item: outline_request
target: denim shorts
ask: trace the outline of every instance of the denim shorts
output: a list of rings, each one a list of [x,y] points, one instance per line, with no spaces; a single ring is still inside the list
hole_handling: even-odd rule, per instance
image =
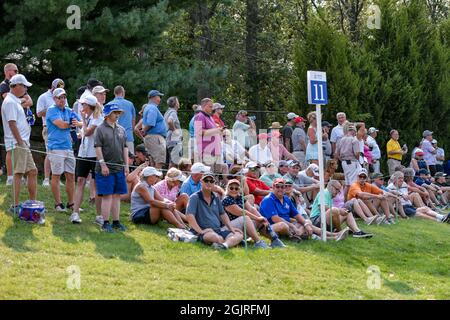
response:
[[[214,232],[220,236],[225,240],[232,232],[225,228],[220,228],[222,229],[213,229]],[[198,241],[205,243],[203,237],[204,236],[199,234],[193,229],[189,230],[196,235],[198,236]]]
[[[133,214],[131,215],[131,219],[133,223],[138,224],[151,224],[150,213],[150,207],[146,208],[144,208],[137,211]]]
[[[119,171],[121,172],[111,173],[107,176],[103,176],[100,172],[96,172],[95,176],[97,192],[97,195],[101,196],[105,195],[122,194],[127,194],[128,190],[126,181],[124,171]]]
[[[409,217],[414,216],[416,213],[416,208],[414,206],[410,205],[404,205],[403,207],[405,214]]]

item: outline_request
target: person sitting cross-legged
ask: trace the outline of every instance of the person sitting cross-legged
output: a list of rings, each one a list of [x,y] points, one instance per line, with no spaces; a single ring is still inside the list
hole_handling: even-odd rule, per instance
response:
[[[261,248],[265,249],[268,248],[267,244],[259,238],[258,231],[263,235],[272,240],[271,247],[286,247],[281,241],[278,236],[272,229],[267,219],[260,214],[245,198],[241,192],[241,183],[238,179],[233,179],[228,181],[226,192],[226,197],[222,200],[222,204],[231,222],[232,226],[237,228],[244,232],[244,220],[247,234],[255,241],[255,248]]]
[[[201,189],[190,196],[188,206],[186,210],[186,217],[192,232],[198,236],[200,241],[206,244],[212,244],[213,248],[220,250],[226,250],[239,244],[243,239],[242,231],[237,228],[232,227],[228,216],[225,212],[220,199],[213,191],[216,180],[212,173],[204,173],[201,182]]]
[[[331,180],[324,191],[324,196],[326,216],[326,220],[327,226],[332,226],[328,223],[330,222],[330,217],[334,221],[338,220],[339,225],[346,222],[350,230],[355,238],[369,238],[373,236],[372,234],[363,231],[359,229],[356,223],[352,214],[346,209],[333,207],[333,203],[332,199],[341,192],[342,186],[339,182],[335,180]],[[321,226],[320,193],[320,191],[314,201],[312,206],[311,213],[311,220],[314,226],[320,228]]]
[[[182,220],[180,212],[176,210],[176,203],[164,199],[154,187],[162,173],[153,167],[146,167],[141,174],[142,181],[136,185],[131,195],[131,220],[137,224],[157,224],[161,219],[165,219],[169,223],[179,228],[184,229],[186,228]]]

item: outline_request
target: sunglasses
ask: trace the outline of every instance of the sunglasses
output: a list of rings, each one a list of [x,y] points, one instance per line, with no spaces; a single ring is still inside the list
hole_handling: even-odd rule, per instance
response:
[[[275,188],[278,189],[284,189],[287,187],[284,185],[275,185]]]
[[[359,175],[359,178],[362,179],[367,179],[367,176],[365,175]]]
[[[208,183],[211,184],[215,182],[213,179],[204,179],[203,181],[204,183]]]
[[[232,191],[238,191],[241,189],[238,187],[229,187],[229,190]]]
[[[291,184],[286,184],[285,186],[286,188],[291,187],[293,187],[293,185]]]

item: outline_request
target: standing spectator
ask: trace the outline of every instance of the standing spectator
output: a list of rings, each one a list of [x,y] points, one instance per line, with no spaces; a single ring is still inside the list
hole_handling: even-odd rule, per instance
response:
[[[107,95],[107,92],[109,92],[109,89],[107,89],[101,85],[98,85],[92,89],[92,95],[94,95],[97,99],[99,103],[103,106],[105,104]]]
[[[215,179],[211,173],[206,173],[201,180],[201,190],[195,193],[190,197],[188,207],[186,211],[186,217],[193,232],[199,236],[199,240],[206,244],[212,244],[214,249],[225,250],[238,245],[243,239],[242,232],[238,229],[231,226],[228,216],[225,212],[220,200],[213,190]]]
[[[151,90],[148,94],[149,102],[144,111],[143,118],[143,130],[145,133],[144,143],[150,158],[152,158],[154,167],[158,169],[162,168],[166,161],[166,143],[167,127],[163,117],[158,107],[161,101],[161,97],[165,95],[156,90]]]
[[[407,153],[407,148],[405,144],[402,148],[400,145],[398,141],[399,137],[399,134],[397,130],[394,129],[390,131],[390,135],[391,139],[387,142],[387,154],[388,162],[387,160],[389,171],[389,175],[392,175],[395,171],[396,167],[401,165],[401,161],[403,156]]]
[[[194,160],[194,155],[197,154],[197,143],[195,139],[195,129],[194,125],[195,121],[195,118],[197,115],[202,109],[200,105],[195,104],[192,106],[193,112],[194,110],[194,115],[191,119],[189,123],[189,134],[190,138],[189,143],[189,150],[190,154],[189,155],[189,159]]]
[[[64,88],[65,84],[62,79],[58,78],[52,81],[51,88],[44,93],[40,95],[37,101],[36,112],[37,116],[42,118],[42,125],[43,127],[42,132],[42,136],[45,144],[46,150],[48,152],[47,142],[48,140],[48,131],[46,123],[46,118],[45,116],[48,108],[54,105],[53,91],[58,88]],[[50,186],[50,163],[49,158],[47,153],[44,162],[44,179],[42,185],[45,186]]]
[[[5,147],[7,152],[13,152],[13,160],[11,166],[13,171],[14,195],[14,203],[9,210],[13,213],[19,213],[19,201],[21,180],[24,175],[27,177],[29,199],[35,200],[37,195],[37,169],[30,150],[30,138],[31,128],[23,111],[22,101],[20,97],[26,96],[27,88],[32,85],[22,74],[16,74],[10,78],[9,85],[10,91],[5,94],[1,109],[1,114],[3,121],[4,139]]]
[[[434,138],[432,141],[432,145],[436,150],[436,172],[442,172],[444,171],[444,167],[443,164],[445,160],[445,153],[443,148],[438,147],[437,142]]]
[[[423,133],[422,149],[424,153],[424,159],[429,167],[429,171],[433,177],[436,171],[436,150],[432,145],[431,141],[432,142],[433,139],[432,134],[434,133],[428,130],[425,130]]]
[[[328,162],[327,161],[331,159],[332,151],[332,146],[329,137],[330,131],[332,127],[332,125],[327,121],[322,121],[323,139],[323,145],[324,165]]]
[[[214,103],[213,106],[213,113],[212,117],[217,126],[218,127],[226,128],[224,127],[226,127],[221,117],[223,113],[223,108],[224,110],[225,106],[219,103]]]
[[[307,132],[308,139],[308,143],[306,151],[306,162],[309,163],[313,163],[318,164],[318,141],[317,134],[323,134],[321,133],[317,133],[317,122],[316,113],[314,112],[310,112],[307,116],[308,121],[310,125]]]
[[[236,120],[233,126],[233,138],[243,145],[247,150],[254,145],[253,141],[256,134],[256,126],[253,120],[248,117],[248,113],[244,110],[240,110],[236,116]]]
[[[299,117],[299,116],[292,112],[291,112],[287,114],[287,120],[288,120],[286,124],[282,129],[281,133],[283,138],[283,144],[289,152],[293,153],[293,149],[292,136],[295,126],[296,126],[295,119]]]
[[[307,140],[306,133],[304,129],[305,127],[305,121],[302,117],[298,117],[294,119],[296,126],[292,134],[292,140],[293,154],[300,163],[302,167],[306,167],[306,161],[305,163]]]
[[[294,155],[287,150],[285,146],[281,143],[280,132],[276,131],[272,131],[270,134],[270,140],[268,144],[269,149],[272,155],[272,159],[275,164],[278,165],[279,161],[283,159],[289,159],[287,160],[297,161],[297,160]]]
[[[123,111],[118,121],[118,124],[125,128],[127,136],[127,146],[129,151],[133,154],[135,153],[134,148],[134,140],[133,129],[136,124],[136,111],[134,106],[132,102],[126,99],[125,98],[125,90],[123,86],[119,85],[114,88],[114,92],[115,98],[111,101],[118,105]]]
[[[342,138],[344,137],[344,126],[347,121],[346,115],[344,112],[340,112],[338,113],[337,113],[336,117],[338,124],[337,126],[333,128],[331,134],[330,141],[332,145],[332,154],[334,155],[337,145],[338,141]]]
[[[73,209],[74,203],[75,179],[74,175],[76,163],[72,146],[71,131],[75,127],[81,127],[82,123],[77,115],[67,105],[67,98],[65,90],[61,88],[58,88],[53,91],[54,105],[47,109],[46,116],[46,122],[48,130],[48,148],[50,165],[52,174],[51,183],[51,187],[55,202],[55,207],[56,211],[64,212],[68,209]],[[67,207],[65,207],[61,200],[60,187],[60,176],[64,173],[66,180]]]
[[[6,98],[8,92],[10,92],[10,79],[19,72],[17,66],[12,63],[7,63],[4,67],[4,72],[5,78],[0,84],[0,95],[2,99]],[[11,159],[11,153],[6,150],[6,158],[5,160],[6,164],[7,178],[6,185],[12,185],[13,181],[13,171]],[[24,95],[19,97],[22,106],[25,110],[29,108],[34,104],[31,98],[26,91]],[[1,157],[2,161],[3,161],[3,156]]]
[[[262,133],[258,135],[259,143],[256,145],[252,146],[249,150],[249,157],[251,161],[256,162],[259,166],[263,166],[268,163],[273,161],[273,159],[272,154],[268,145],[268,136],[266,133]]]
[[[379,130],[373,127],[369,127],[368,134],[366,142],[372,154],[372,164],[374,173],[380,173],[380,166],[381,152],[379,147],[375,139]]]
[[[170,166],[173,166],[178,163],[182,153],[182,134],[180,122],[178,116],[178,111],[180,106],[178,98],[174,96],[175,97],[170,97],[167,101],[168,109],[164,115],[164,119],[168,129],[166,141],[167,147],[167,157],[166,162],[170,163]]]
[[[103,111],[105,118],[103,122],[95,131],[94,137],[97,161],[95,179],[96,179],[97,195],[102,197],[102,206],[101,210],[103,219],[102,231],[112,232],[114,228],[125,232],[126,228],[119,222],[120,214],[120,194],[127,194],[127,186],[125,176],[129,174],[128,157],[128,149],[126,145],[126,130],[116,123],[122,111],[119,106],[113,103],[105,105]],[[112,228],[109,221],[110,215],[112,215],[113,221]],[[100,219],[96,219],[96,223],[102,223]]]
[[[101,106],[100,105],[95,97],[89,94],[79,101],[82,107],[81,113],[82,119],[81,142],[78,155],[79,158],[76,163],[77,188],[75,194],[74,208],[70,219],[72,223],[76,224],[81,223],[81,219],[79,216],[80,207],[83,200],[84,188],[89,174],[91,174],[91,179],[90,183],[91,187],[95,188],[95,170],[96,154],[94,144],[94,134],[96,129],[103,121]],[[98,201],[99,197],[95,197],[96,203],[97,217],[101,212],[101,203]]]
[[[358,172],[360,171],[361,167],[359,160],[359,142],[356,137],[356,127],[352,124],[346,124],[344,127],[345,136],[339,140],[335,150],[334,158],[340,160],[341,162],[345,177],[345,182],[346,188],[356,181],[358,180]]]
[[[98,86],[102,86],[103,84],[102,82],[94,78],[90,78],[87,83],[85,90],[81,96],[80,95],[80,99],[84,98],[88,95],[94,95],[93,93],[93,89]],[[103,105],[104,103],[105,102],[101,103]],[[97,101],[100,102],[100,100]],[[97,96],[96,98],[98,99]]]

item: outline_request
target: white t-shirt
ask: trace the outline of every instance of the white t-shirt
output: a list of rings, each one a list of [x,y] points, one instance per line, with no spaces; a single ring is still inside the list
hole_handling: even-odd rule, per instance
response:
[[[37,101],[36,109],[36,113],[43,112],[41,111],[46,111],[50,106],[54,105],[55,101],[54,103],[53,96],[51,90],[49,90],[44,93],[40,95]],[[44,115],[42,118],[42,122],[45,127],[46,124],[46,118]]]
[[[249,156],[251,160],[259,164],[265,164],[270,161],[274,161],[273,160],[272,154],[267,144],[263,150],[260,145],[261,144],[259,144],[252,146],[249,150]]]
[[[371,148],[371,152],[374,160],[377,160],[381,158],[381,152],[378,145],[376,141],[372,136],[368,136],[367,139],[367,143],[369,148]]]
[[[22,140],[30,147],[30,138],[31,128],[26,119],[24,110],[22,106],[19,98],[9,92],[3,102],[1,109],[1,113],[3,121],[4,137],[6,151],[14,149],[17,143],[16,139],[15,139],[9,126],[9,121],[14,120]]]
[[[84,136],[84,132],[85,131],[81,130],[81,134],[82,138],[79,150],[78,156],[81,157],[85,158],[96,157],[96,154],[94,144],[94,134],[88,136]],[[104,120],[102,116],[96,119],[93,118],[93,115],[91,115],[88,120],[88,128],[94,126],[98,127]]]
[[[237,163],[243,163],[245,159],[245,150],[243,146],[238,142],[232,139],[231,144],[231,145],[224,142],[222,142],[222,148],[225,152],[224,157],[225,155],[225,159],[222,159],[228,163],[234,163],[234,160],[237,160]]]
[[[398,188],[392,183],[390,183],[387,187],[388,190],[392,191],[396,191],[404,195],[408,195],[408,187],[406,183],[404,181],[402,185],[400,188]],[[400,201],[402,205],[412,205],[411,201],[409,200],[407,200],[402,197],[400,197]]]
[[[344,126],[338,125],[337,126],[333,128],[331,133],[330,142],[335,143],[336,143],[344,136],[343,127]]]

